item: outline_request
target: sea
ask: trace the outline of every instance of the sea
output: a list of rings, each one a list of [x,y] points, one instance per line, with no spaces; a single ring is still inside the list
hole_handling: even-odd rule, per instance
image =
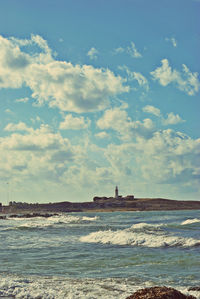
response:
[[[0,298],[47,299],[60,299],[69,298],[94,299],[98,298],[107,299],[124,299],[139,289],[154,286],[167,286],[176,288],[185,294],[193,295],[200,299],[200,292],[187,290],[191,287],[200,286],[200,210],[183,211],[154,211],[90,213],[63,213],[47,218],[38,217],[32,218],[9,218],[5,220],[0,220]]]

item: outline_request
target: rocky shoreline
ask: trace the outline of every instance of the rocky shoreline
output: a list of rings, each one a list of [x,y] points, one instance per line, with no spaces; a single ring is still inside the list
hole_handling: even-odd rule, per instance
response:
[[[165,287],[166,286],[160,287],[156,286],[156,287],[141,289],[137,291],[132,295],[127,297],[126,299],[167,299],[195,299],[197,298],[191,295],[185,295],[173,288]]]
[[[57,213],[50,214],[48,213],[43,214],[41,213],[26,213],[24,214],[14,214],[2,216],[0,216],[1,221],[2,220],[6,220],[12,218],[10,219],[15,218],[32,218],[36,217],[47,218],[55,216],[59,216],[59,214]]]

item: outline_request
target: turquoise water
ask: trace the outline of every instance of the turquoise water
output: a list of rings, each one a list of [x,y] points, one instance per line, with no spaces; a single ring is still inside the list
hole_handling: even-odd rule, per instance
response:
[[[43,298],[47,299],[62,298],[120,298],[124,299],[139,288],[156,285],[163,285],[175,287],[185,293],[192,294],[200,299],[200,293],[188,292],[187,288],[200,285],[200,211],[170,211],[160,212],[124,212],[102,213],[78,213],[62,214],[48,218],[17,218],[0,221],[0,296],[14,296],[18,298]]]

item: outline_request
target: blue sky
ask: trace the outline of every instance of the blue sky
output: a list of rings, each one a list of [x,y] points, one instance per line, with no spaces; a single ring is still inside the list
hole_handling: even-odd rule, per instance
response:
[[[55,0],[32,1],[2,0],[0,4],[0,168],[0,201],[6,203],[10,200],[33,202],[64,201],[90,201],[94,195],[113,195],[116,183],[122,195],[133,194],[137,197],[162,197],[176,199],[199,199],[200,159],[199,113],[200,69],[199,61],[200,41],[199,19],[200,1],[190,0],[139,0],[81,1]]]

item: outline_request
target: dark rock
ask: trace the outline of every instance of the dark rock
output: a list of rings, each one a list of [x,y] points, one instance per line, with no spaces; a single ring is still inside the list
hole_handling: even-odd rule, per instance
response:
[[[46,218],[54,216],[58,216],[60,214],[56,213],[51,214],[47,213],[43,214],[39,213],[28,213],[26,214],[13,214],[8,217],[11,218],[28,218],[41,217]]]
[[[191,287],[187,290],[190,291],[200,291],[200,287]]]
[[[172,288],[169,288],[164,286],[162,287],[154,287],[142,289],[137,291],[132,295],[126,298],[127,299],[168,299],[197,299],[193,296],[189,296],[185,295],[178,291]]]
[[[6,216],[0,216],[0,219],[5,220],[6,218]]]

